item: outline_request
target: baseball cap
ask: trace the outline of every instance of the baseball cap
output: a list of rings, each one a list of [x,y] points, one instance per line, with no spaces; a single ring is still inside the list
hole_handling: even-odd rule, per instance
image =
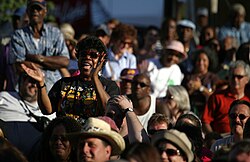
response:
[[[136,69],[132,69],[126,68],[122,70],[120,75],[120,79],[134,80],[133,79],[133,77],[138,74],[139,74],[139,71]]]
[[[34,5],[38,5],[43,8],[46,8],[46,0],[28,0],[27,3],[27,5],[28,7]]]
[[[200,7],[202,8],[198,8],[197,13],[198,16],[208,16],[208,9],[204,7]]]
[[[196,29],[196,26],[192,21],[185,19],[184,20],[180,20],[177,24],[179,26],[186,27],[190,28],[194,30]]]

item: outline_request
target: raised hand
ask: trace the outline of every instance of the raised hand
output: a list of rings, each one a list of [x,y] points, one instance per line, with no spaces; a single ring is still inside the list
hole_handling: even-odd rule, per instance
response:
[[[38,82],[44,82],[44,74],[41,69],[36,66],[35,64],[31,63],[31,67],[26,66],[25,64],[21,64],[22,69],[26,72],[28,76],[32,77],[34,79]]]
[[[91,77],[97,77],[99,72],[100,71],[101,71],[104,61],[105,63],[105,58],[106,54],[104,53],[103,53],[99,55],[100,59],[96,61],[93,60],[93,67],[91,71]]]

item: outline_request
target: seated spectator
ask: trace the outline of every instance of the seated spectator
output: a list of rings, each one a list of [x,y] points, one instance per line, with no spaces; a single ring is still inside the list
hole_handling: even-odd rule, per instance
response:
[[[76,48],[77,40],[75,38],[75,31],[71,24],[65,23],[61,25],[60,24],[60,29],[64,36],[65,42],[69,51],[69,58],[70,58],[68,67],[67,68],[71,76],[72,75],[78,70],[78,64],[77,60],[75,46]],[[64,77],[66,76],[64,75],[63,75]],[[64,71],[65,73],[65,70]]]
[[[159,131],[166,130],[172,127],[171,126],[171,125],[169,117],[166,116],[166,115],[158,113],[154,113],[150,118],[148,122],[148,125],[147,130],[149,137],[152,137],[153,134]]]
[[[172,18],[170,18],[163,20],[163,21],[161,25],[161,35],[160,33],[161,38],[161,42],[163,47],[164,47],[170,43],[170,42],[174,40],[178,40],[177,28],[177,24],[176,19]]]
[[[228,162],[236,162],[249,161],[250,159],[250,141],[248,140],[238,141],[234,146],[233,145],[229,153],[228,158]]]
[[[23,155],[23,153],[18,150],[13,144],[12,146],[12,143],[6,139],[1,137],[0,140],[0,161],[3,162],[28,162],[27,158]]]
[[[163,52],[160,58],[159,59],[155,59],[149,60],[148,67],[144,70],[141,69],[141,72],[147,72],[149,76],[151,81],[151,85],[153,93],[153,95],[159,98],[165,96],[168,86],[173,85],[180,85],[183,78],[183,76],[179,67],[177,64],[178,64],[182,61],[187,57],[186,53],[184,51],[184,47],[182,43],[178,41],[174,40],[169,43],[163,50]]]
[[[185,133],[179,131],[174,129],[172,129],[170,130],[160,131],[156,133],[153,135],[151,143],[157,148],[159,153],[160,153],[161,159],[161,161],[169,161],[174,162],[172,161],[185,162],[192,162],[194,158],[194,155],[192,149],[192,144],[188,138]]]
[[[74,119],[70,117],[58,117],[50,122],[50,123],[43,134],[43,137],[41,141],[41,146],[39,154],[39,161],[42,162],[51,162],[58,161],[56,162],[63,161],[76,161],[77,157],[77,154],[72,142],[68,139],[66,135],[69,133],[78,132],[80,132],[82,127],[80,123],[79,123]]]
[[[218,38],[221,41],[226,38],[224,37],[231,36],[237,39],[237,48],[240,44],[248,42],[250,39],[250,32],[249,34],[250,27],[250,23],[246,22],[245,19],[246,13],[245,8],[242,4],[238,3],[236,3],[232,5],[228,18],[228,22],[219,29]]]
[[[129,160],[131,162],[135,162],[133,161],[140,162],[161,162],[160,156],[156,148],[151,145],[147,143],[133,143],[125,149],[121,156],[121,158]]]
[[[169,86],[166,96],[159,102],[157,102],[157,112],[160,113],[165,113],[166,109],[170,111],[170,120],[173,126],[174,125],[175,125],[177,119],[183,114],[190,112],[191,106],[190,108],[190,103],[189,96],[187,91],[183,86],[179,85],[174,85],[176,86]],[[163,109],[159,109],[158,105],[165,104],[166,107],[163,107]]]
[[[37,101],[38,89],[36,85],[36,81],[30,77],[26,73],[22,73],[19,78],[19,91],[4,91],[0,92],[0,127],[3,131],[6,138],[25,155],[28,159],[32,159],[37,150],[37,144],[40,139],[43,130],[38,129],[38,124],[36,120],[32,114],[34,114],[37,116],[44,116],[39,108]],[[55,114],[48,116],[52,120],[55,116]]]
[[[137,31],[133,26],[125,24],[119,24],[113,31],[111,35],[110,41],[110,45],[108,51],[107,59],[107,64],[104,66],[103,73],[104,76],[111,79],[111,80],[116,81],[118,80],[121,72],[124,68],[131,68],[135,69],[137,67],[136,64],[136,58],[133,54],[128,51],[132,50],[130,49],[133,45],[133,44],[137,37]]]
[[[231,103],[237,99],[242,100],[250,101],[249,95],[245,94],[245,87],[248,82],[249,82],[250,72],[250,67],[245,62],[241,61],[235,61],[237,62],[233,62],[230,64],[229,79],[229,87],[226,89],[215,91],[209,98],[204,110],[202,117],[203,129],[204,133],[209,133],[214,131],[222,134],[226,133],[230,133],[230,127],[228,114],[228,110],[230,106]]]
[[[159,30],[156,26],[148,26],[144,34],[144,38],[143,47],[140,49],[139,50],[137,54],[138,55],[144,59],[154,58],[158,57],[160,48],[162,48],[160,41]],[[161,45],[160,46],[160,47],[157,46]]]
[[[110,157],[116,155],[120,155],[125,148],[125,145],[124,140],[121,135],[111,129],[110,125],[104,121],[96,118],[90,117],[85,123],[81,132],[69,134],[69,137],[77,140],[77,144],[78,160],[79,162],[84,161],[98,161],[103,162],[111,159],[110,158]]]
[[[192,21],[185,19],[177,22],[177,32],[179,37],[179,41],[183,43],[184,47],[184,51],[187,55],[187,59],[180,63],[179,65],[181,70],[184,75],[193,71],[194,66],[193,65],[192,58],[192,54],[196,49],[196,43],[194,40],[194,33],[196,29],[196,26]]]
[[[130,69],[126,68],[122,70],[120,75],[121,83],[120,81],[120,86],[121,94],[124,95],[131,95],[132,91],[132,81],[135,75],[139,74],[139,73],[137,69]]]
[[[202,27],[201,32],[199,38],[199,40],[200,44],[198,44],[202,47],[207,46],[209,42],[211,39],[215,39],[216,37],[216,32],[214,27],[211,26],[207,26],[203,28]]]
[[[233,101],[228,112],[229,119],[230,121],[231,135],[229,135],[225,137],[222,139],[218,139],[211,147],[211,151],[215,152],[215,151],[219,150],[222,146],[228,145],[232,145],[237,142],[242,140],[243,138],[243,133],[245,126],[245,124],[247,120],[250,116],[250,104],[248,101],[242,100],[236,100],[234,101]]]
[[[213,92],[216,88],[216,85],[219,80],[219,78],[216,74],[212,72],[216,69],[216,65],[218,65],[218,61],[216,58],[216,54],[212,52],[213,51],[207,48],[205,48],[197,51],[193,54],[195,66],[194,70],[189,74],[185,75],[184,80],[183,78],[182,84],[187,90],[189,94],[191,103],[192,111],[196,113],[200,118],[203,113],[204,109],[208,98]]]

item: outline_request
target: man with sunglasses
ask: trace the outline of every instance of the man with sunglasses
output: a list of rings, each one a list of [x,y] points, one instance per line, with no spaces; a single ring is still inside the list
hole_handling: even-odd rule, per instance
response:
[[[47,13],[46,0],[27,0],[27,9],[26,11],[30,21],[29,25],[15,31],[11,39],[10,45],[11,45],[9,58],[8,63],[16,67],[17,72],[21,70],[20,64],[24,64],[32,68],[31,63],[35,63],[38,67],[42,68],[45,75],[45,79],[47,86],[47,90],[50,90],[54,83],[62,77],[60,72],[65,71],[68,65],[69,61],[69,53],[62,34],[58,28],[45,24],[44,21]]]
[[[232,62],[230,65],[229,76],[229,85],[227,89],[221,90],[216,91],[210,96],[206,105],[204,111],[202,118],[203,125],[203,129],[205,133],[213,132],[214,131],[223,134],[227,134],[231,132],[230,127],[228,114],[228,110],[232,102],[237,99],[242,100],[250,101],[250,97],[249,94],[245,93],[245,87],[249,81],[250,75],[250,68],[248,64],[247,64],[243,61],[237,60],[239,61]]]
[[[174,129],[169,129],[171,130],[166,130],[160,131],[155,133],[152,137],[151,143],[157,148],[160,154],[162,162],[192,162],[194,158],[194,155],[192,149],[192,144],[188,138],[185,133],[179,131]]]
[[[76,55],[78,60],[78,64],[80,75],[76,76],[69,77],[63,78],[59,80],[55,83],[47,95],[45,84],[41,70],[37,67],[29,68],[23,64],[22,65],[23,69],[31,76],[37,80],[38,89],[39,93],[38,99],[40,108],[44,114],[50,114],[56,112],[58,116],[71,116],[78,120],[83,121],[89,117],[95,117],[104,115],[104,110],[105,112],[107,102],[110,96],[117,95],[120,93],[118,87],[115,82],[107,79],[103,77],[98,74],[101,70],[105,64],[106,60],[106,47],[100,39],[94,36],[89,36],[79,42],[76,47]]]
[[[231,105],[228,113],[230,124],[231,131],[231,135],[228,136],[224,138],[217,140],[211,147],[211,151],[215,152],[215,151],[219,150],[222,146],[229,145],[237,142],[243,140],[243,130],[244,130],[247,119],[250,117],[250,104],[248,101],[242,100],[234,100]]]

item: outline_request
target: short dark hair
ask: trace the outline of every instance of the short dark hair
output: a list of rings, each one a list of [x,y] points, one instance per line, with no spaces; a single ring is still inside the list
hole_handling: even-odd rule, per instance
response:
[[[231,111],[236,105],[243,104],[249,107],[250,110],[250,102],[249,102],[245,100],[235,100],[231,103],[228,113],[228,115]]]
[[[86,51],[90,49],[94,49],[98,51],[99,53],[103,53],[107,54],[107,50],[106,46],[104,44],[98,37],[94,36],[87,36],[87,37],[77,43],[76,48],[76,53],[77,53],[76,55],[79,60],[80,53],[83,51]],[[107,59],[107,55],[106,55],[104,59],[105,59],[105,63],[104,61],[103,66],[105,65]]]
[[[80,41],[78,43],[76,47],[76,51],[77,53],[81,51],[84,51],[90,49],[96,49],[98,52],[103,53],[101,52],[107,53],[107,51],[106,47],[103,43],[98,37],[94,36],[87,36],[87,37]]]

